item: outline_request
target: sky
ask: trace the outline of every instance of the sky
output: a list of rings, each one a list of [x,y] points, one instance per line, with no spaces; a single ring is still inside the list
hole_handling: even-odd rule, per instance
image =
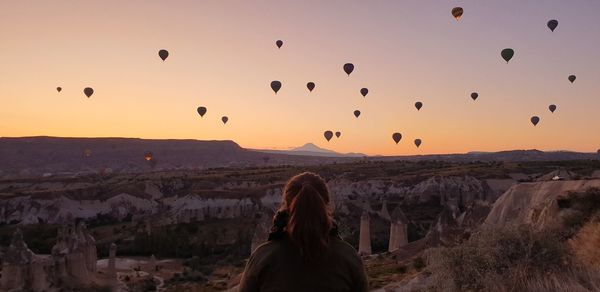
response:
[[[600,0],[490,0],[486,1],[394,0],[267,1],[228,0],[184,1],[121,0],[21,1],[0,0],[0,136],[130,137],[168,139],[233,140],[245,148],[286,149],[310,142],[335,151],[387,155],[402,155],[521,149],[596,151],[600,144]],[[516,56],[507,64],[500,56],[501,49],[513,47]],[[451,9],[458,5],[465,9],[460,22],[451,17]],[[341,131],[342,135],[327,142],[323,136],[324,130]],[[272,80],[279,80],[284,84],[277,95],[268,86]],[[558,28],[552,33],[545,24],[551,19],[559,20]],[[350,61],[356,67],[349,77],[341,68]],[[171,54],[164,63],[158,56],[159,49],[167,49]],[[209,109],[202,119],[195,111],[199,105]],[[82,93],[88,85],[96,91],[90,99]],[[392,139],[394,131],[404,136],[397,146]],[[534,114],[542,119],[535,128],[529,121]],[[317,83],[312,94],[306,88],[307,81]],[[425,104],[419,112],[413,106],[418,100]],[[572,85],[566,78],[572,73],[578,77]],[[359,94],[362,87],[370,89],[366,98]],[[558,105],[555,114],[548,111],[550,103]],[[480,93],[476,101],[470,100],[471,91]],[[274,44],[279,38],[285,42],[280,50]],[[418,138],[424,142],[418,149],[412,142]],[[230,117],[226,126],[220,121],[223,115]],[[358,119],[352,114],[357,108],[362,114]]]

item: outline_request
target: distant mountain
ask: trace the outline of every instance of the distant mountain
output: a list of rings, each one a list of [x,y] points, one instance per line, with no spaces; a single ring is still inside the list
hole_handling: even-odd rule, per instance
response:
[[[330,150],[319,147],[312,143],[307,143],[302,146],[298,147],[288,150],[260,150],[258,151],[269,153],[273,153],[293,155],[309,156],[326,157],[364,157],[368,155],[360,153],[340,153]]]
[[[440,154],[412,156],[401,156],[373,157],[374,160],[430,160],[445,160],[458,162],[481,161],[554,161],[577,160],[581,160],[600,159],[600,153],[588,153],[565,151],[558,151],[546,152],[534,149],[530,150],[514,150],[494,152],[470,152],[463,154]]]

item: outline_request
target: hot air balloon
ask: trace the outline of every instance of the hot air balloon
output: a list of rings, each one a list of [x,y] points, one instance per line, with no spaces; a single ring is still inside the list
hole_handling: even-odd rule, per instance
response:
[[[85,149],[84,152],[84,157],[86,157],[86,158],[91,156],[92,154],[92,150],[88,149]]]
[[[401,134],[396,132],[397,133],[393,133],[392,137],[395,143],[398,144],[400,141],[402,137],[402,135]]]
[[[151,161],[153,158],[153,153],[148,151],[148,153],[147,151],[144,155],[144,159],[147,161]]]
[[[325,131],[324,134],[324,136],[327,141],[330,141],[333,136],[333,132],[328,130],[329,131]]]
[[[452,14],[457,21],[460,20],[461,16],[463,15],[464,11],[462,7],[454,7],[451,11]]]
[[[307,85],[308,90],[311,92],[312,92],[315,87],[315,83],[313,82],[308,82]]]
[[[62,87],[58,87],[56,88],[57,92],[61,93],[60,92],[62,91]]]
[[[274,80],[276,81],[272,81],[270,85],[272,89],[275,93],[276,95],[279,90],[280,90],[282,85],[280,81]]]
[[[415,107],[418,111],[422,108],[423,104],[422,102],[416,102],[415,105]]]
[[[512,58],[514,55],[514,50],[510,48],[506,48],[502,50],[501,53],[502,58],[508,63]]]
[[[170,53],[166,50],[164,49],[160,49],[162,50],[159,50],[158,54],[160,58],[161,58],[163,62],[164,61],[168,58],[169,54]]]
[[[223,116],[221,119],[224,125],[225,124],[228,122],[228,117],[227,116]]]
[[[471,98],[475,101],[478,97],[478,93],[477,92],[473,92],[472,94],[471,92]]]
[[[536,116],[532,116],[530,120],[533,125],[535,126],[539,123],[540,119],[540,118]]]
[[[421,139],[415,139],[414,141],[414,145],[415,144],[417,148],[421,145],[422,142]]]
[[[576,80],[576,76],[574,75],[570,75],[568,78],[568,80],[572,83]]]
[[[557,106],[553,104],[549,105],[549,109],[553,114],[557,108]]]
[[[355,110],[354,113],[355,117],[358,118],[360,116],[361,112],[359,110]]]
[[[198,107],[197,110],[198,114],[202,117],[206,114],[207,110],[207,108],[202,106],[200,107]]]
[[[353,71],[354,69],[354,65],[351,63],[346,63],[345,65],[344,63],[343,69],[345,73],[349,76]]]
[[[367,97],[365,96],[368,94],[369,90],[366,88],[361,88],[360,92],[363,97]]]
[[[276,42],[276,46],[280,49],[282,47],[283,43],[283,41],[281,40],[277,40]]]
[[[92,96],[94,92],[95,91],[91,88],[89,87],[85,87],[83,91],[84,93],[88,98]]]
[[[548,21],[547,25],[549,29],[553,32],[556,28],[558,25],[558,21],[553,19],[553,20]]]
[[[336,133],[335,131],[335,136],[338,138],[340,138],[341,134],[341,132],[337,131]]]

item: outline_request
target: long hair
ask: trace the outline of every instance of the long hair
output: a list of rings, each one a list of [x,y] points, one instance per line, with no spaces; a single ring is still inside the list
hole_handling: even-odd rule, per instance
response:
[[[282,205],[279,212],[287,212],[288,218],[285,230],[291,240],[299,247],[304,259],[310,262],[314,262],[324,254],[328,247],[331,230],[333,226],[333,221],[328,205],[330,200],[329,195],[329,191],[325,182],[319,175],[309,172],[305,172],[291,178],[287,183],[284,189]]]

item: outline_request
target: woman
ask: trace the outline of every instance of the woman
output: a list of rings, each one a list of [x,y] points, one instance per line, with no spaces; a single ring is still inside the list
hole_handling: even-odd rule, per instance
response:
[[[313,173],[305,172],[289,179],[284,189],[282,206],[273,219],[274,225],[268,241],[257,248],[252,254],[245,269],[240,285],[240,292],[303,291],[367,291],[367,281],[362,262],[353,247],[342,240],[339,236],[329,208],[329,192],[324,180],[319,176]]]

